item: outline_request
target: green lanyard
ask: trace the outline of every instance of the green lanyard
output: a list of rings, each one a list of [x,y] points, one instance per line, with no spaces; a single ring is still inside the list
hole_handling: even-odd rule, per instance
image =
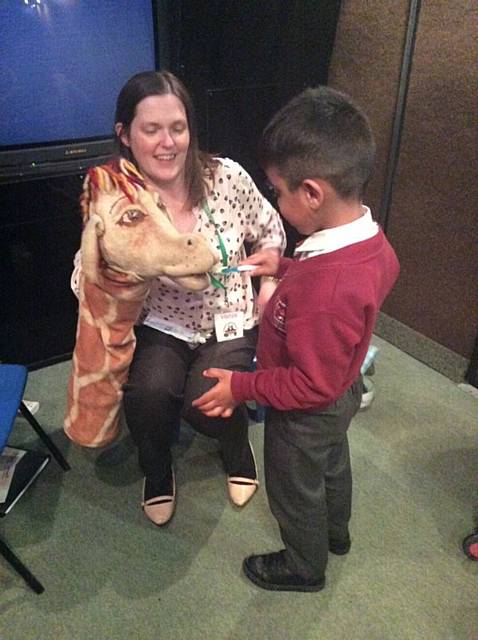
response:
[[[213,215],[206,200],[204,200],[203,205],[203,209],[207,216],[209,221],[214,227],[220,250],[222,258],[222,263],[223,267],[227,267],[228,262],[227,253],[226,249],[219,230],[219,226],[214,219]],[[226,293],[226,286],[221,282],[214,276],[210,272],[209,276],[211,280],[212,285],[216,288],[222,288]]]

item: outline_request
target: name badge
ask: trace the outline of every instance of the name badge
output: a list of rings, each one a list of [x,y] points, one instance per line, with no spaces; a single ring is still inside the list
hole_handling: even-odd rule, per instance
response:
[[[243,337],[244,333],[244,313],[240,310],[235,312],[228,312],[217,314],[215,314],[214,318],[216,337],[217,341],[220,342],[230,340],[237,338]]]

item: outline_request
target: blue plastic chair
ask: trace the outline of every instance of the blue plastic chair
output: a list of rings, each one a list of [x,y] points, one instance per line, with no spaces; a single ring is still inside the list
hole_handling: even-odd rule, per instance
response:
[[[0,454],[4,450],[15,422],[18,412],[27,420],[63,470],[69,470],[70,466],[61,453],[25,405],[22,399],[28,376],[28,369],[22,365],[10,364],[0,364]],[[27,451],[19,461],[16,467],[9,490],[6,501],[0,505],[0,517],[7,515],[17,501],[43,470],[50,460],[50,455],[41,453],[37,451]],[[0,541],[0,552],[4,557],[36,593],[40,594],[45,590],[42,585],[11,550],[1,538]]]

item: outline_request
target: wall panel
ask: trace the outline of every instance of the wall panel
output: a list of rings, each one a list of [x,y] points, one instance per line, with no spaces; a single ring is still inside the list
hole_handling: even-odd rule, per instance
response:
[[[329,72],[329,85],[350,95],[365,109],[371,121],[377,145],[377,153],[374,174],[367,191],[367,202],[377,218],[384,184],[397,89],[399,79],[404,35],[406,31],[408,0],[397,0],[384,6],[383,0],[370,0],[366,2],[357,2],[353,0],[346,0],[342,5]]]
[[[478,70],[478,5],[472,0],[421,2],[396,170],[393,183],[388,219],[387,233],[399,256],[402,267],[401,277],[384,307],[385,313],[418,336],[462,358],[471,359],[478,330],[478,184],[476,177]],[[342,6],[329,75],[329,84],[347,92],[363,105],[370,116],[378,144],[376,171],[367,193],[367,201],[372,205],[377,218],[387,172],[387,162],[410,2],[406,0],[389,3],[379,1],[355,2],[348,0]],[[408,350],[414,354],[413,344]]]
[[[471,357],[478,326],[478,184],[476,177],[478,138],[477,114],[478,98],[478,20],[478,9],[469,1],[457,0],[451,3],[444,1],[423,4],[420,13],[399,157],[389,218],[388,236],[399,252],[402,265],[402,276],[386,307],[387,312],[402,322],[463,356]]]

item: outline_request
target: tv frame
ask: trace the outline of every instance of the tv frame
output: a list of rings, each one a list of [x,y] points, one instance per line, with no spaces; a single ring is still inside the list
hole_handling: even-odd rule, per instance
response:
[[[111,157],[114,147],[114,138],[112,134],[108,136],[97,136],[89,138],[66,139],[0,148],[0,184],[80,173],[90,167],[107,162]],[[165,60],[162,55],[168,52],[167,43],[161,42],[165,34],[165,28],[163,22],[166,18],[162,0],[151,0],[151,8],[153,20],[154,60],[154,68],[159,69],[160,59],[164,66]]]

